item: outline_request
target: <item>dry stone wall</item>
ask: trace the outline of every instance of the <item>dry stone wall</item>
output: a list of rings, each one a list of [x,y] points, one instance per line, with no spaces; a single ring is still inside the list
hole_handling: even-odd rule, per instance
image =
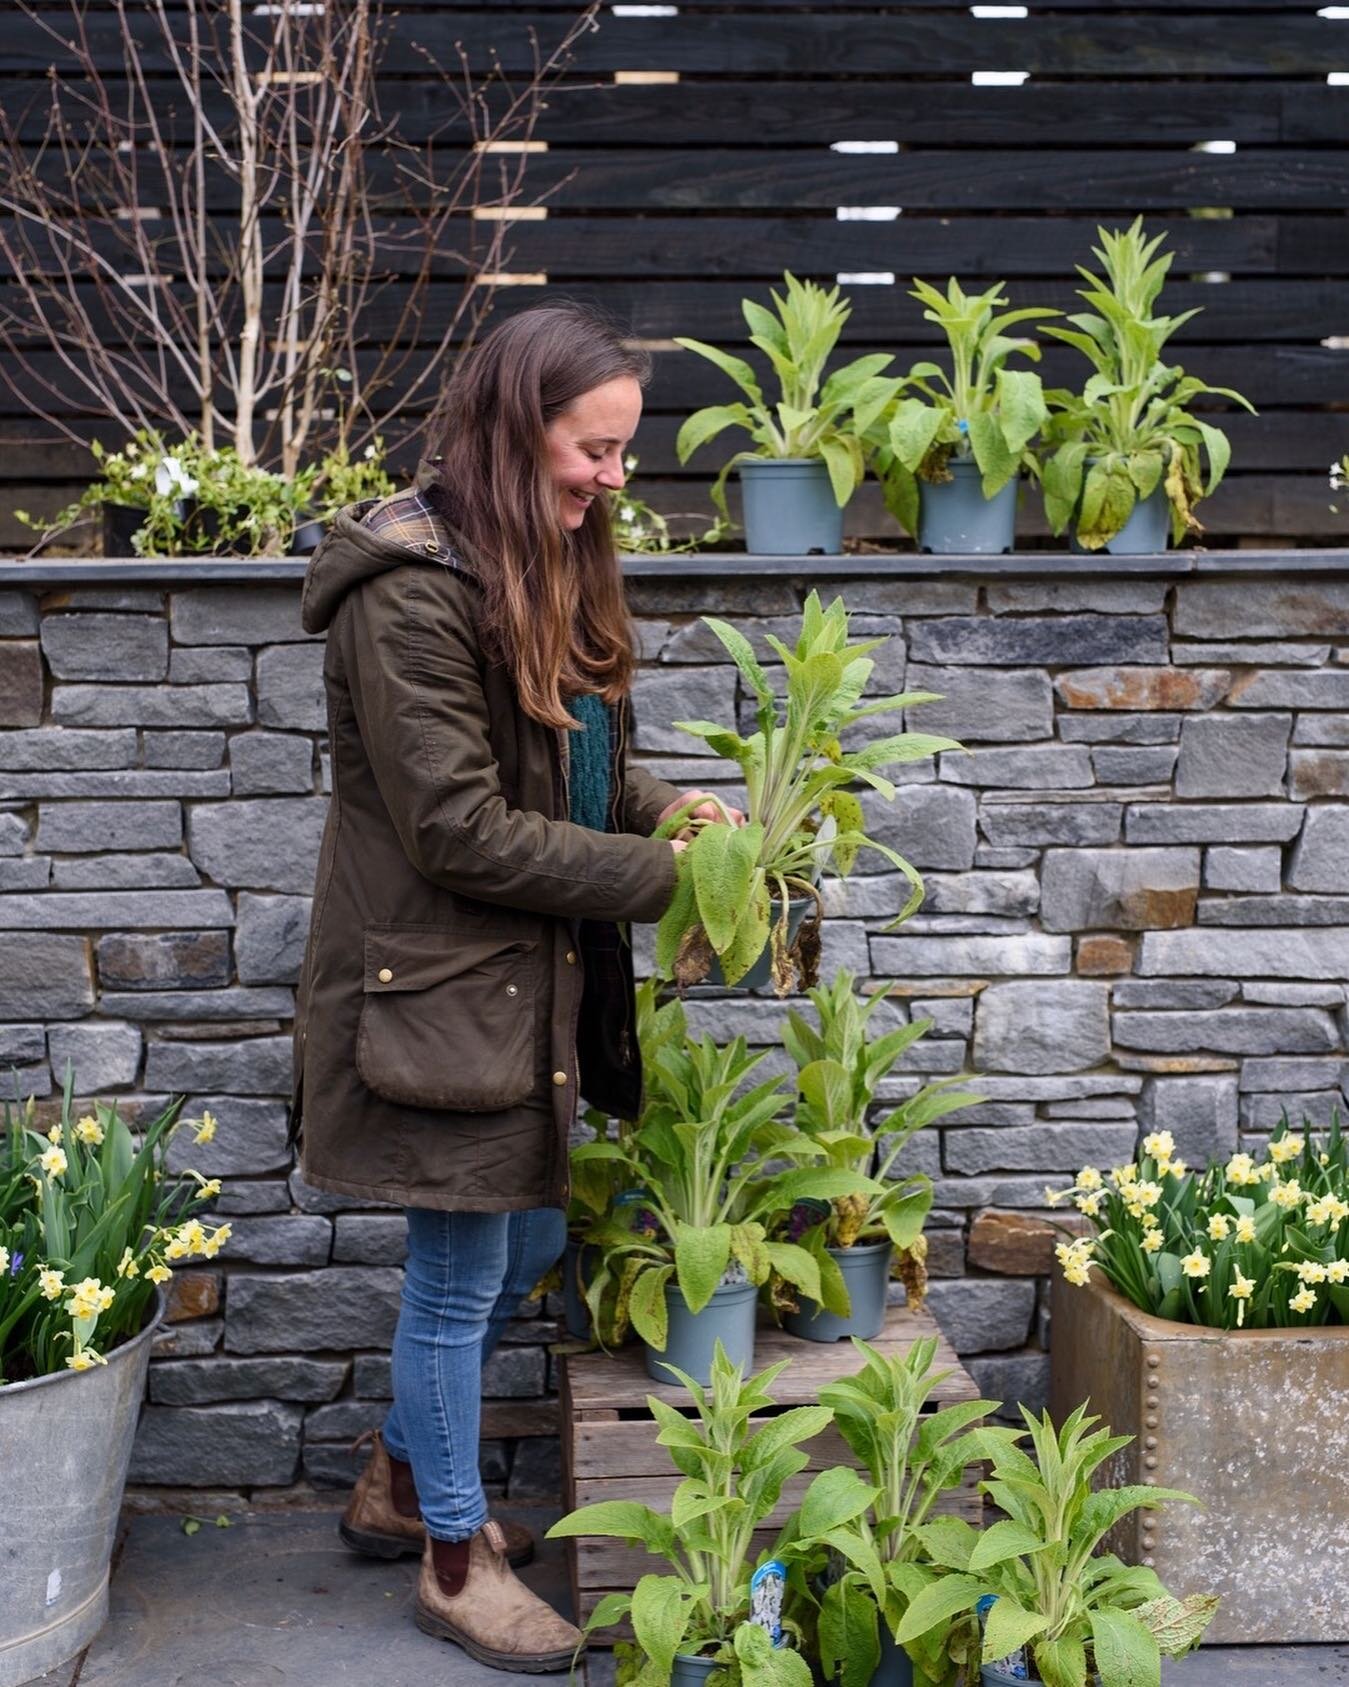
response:
[[[931,1304],[988,1395],[1042,1401],[1047,1367],[1045,1184],[1083,1165],[1129,1157],[1139,1128],[1169,1128],[1192,1161],[1265,1135],[1286,1108],[1322,1123],[1343,1102],[1349,938],[1349,556],[1302,553],[1263,559],[1177,557],[1170,573],[1129,575],[1050,558],[995,559],[981,577],[923,558],[829,564],[861,632],[889,634],[873,689],[941,692],[911,723],[970,746],[910,768],[894,808],[867,798],[873,831],[923,870],[928,895],[918,916],[887,932],[902,895],[895,875],[867,871],[830,889],[824,964],[894,988],[890,1016],[933,1021],[885,1092],[892,1101],[933,1076],[971,1073],[982,1100],[912,1143],[909,1162],[937,1185],[930,1232]],[[234,1237],[212,1267],[178,1273],[171,1324],[158,1340],[132,1475],[136,1485],[283,1494],[351,1480],[350,1440],[385,1412],[404,1243],[401,1215],[307,1189],[293,1173],[284,1140],[290,1021],[328,786],[319,644],[300,630],[294,565],[168,570],[146,584],[107,564],[0,569],[0,1058],[48,1111],[68,1060],[82,1092],[117,1096],[133,1117],[182,1092],[222,1120],[216,1141],[191,1151],[194,1165],[225,1180],[218,1206]],[[671,722],[748,716],[733,668],[697,616],[724,613],[755,635],[789,629],[808,579],[738,574],[734,558],[635,572],[630,589],[642,640],[638,749],[679,785],[718,785],[728,772]],[[492,1491],[531,1497],[558,1484],[550,1316],[526,1306],[487,1373],[484,1473]],[[773,1047],[784,1005],[746,996],[690,1001],[694,1026]]]

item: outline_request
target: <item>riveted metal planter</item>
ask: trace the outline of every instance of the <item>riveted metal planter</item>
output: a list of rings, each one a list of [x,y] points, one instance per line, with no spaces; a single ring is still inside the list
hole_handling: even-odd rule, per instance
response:
[[[140,1335],[109,1352],[106,1364],[81,1373],[65,1372],[7,1385],[0,1394],[0,1687],[14,1687],[46,1673],[78,1653],[97,1634],[107,1617],[110,1561],[153,1337],[164,1303],[161,1295]]]
[[[1112,1532],[1107,1544],[1127,1560],[1153,1566],[1173,1593],[1213,1592],[1223,1599],[1205,1640],[1210,1643],[1344,1642],[1349,1634],[1349,1326],[1225,1332],[1153,1318],[1102,1284],[1073,1289],[1056,1276],[1053,1291],[1051,1408],[1058,1422],[1084,1399],[1119,1433],[1136,1437],[1104,1469],[1108,1482],[1176,1487],[1196,1495],[1204,1509],[1178,1505],[1132,1514]]]

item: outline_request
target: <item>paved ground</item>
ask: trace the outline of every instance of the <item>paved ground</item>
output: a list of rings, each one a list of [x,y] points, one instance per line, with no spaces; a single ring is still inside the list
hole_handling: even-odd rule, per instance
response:
[[[455,1647],[421,1635],[411,1620],[416,1578],[416,1560],[387,1563],[360,1559],[343,1548],[335,1532],[336,1511],[241,1515],[226,1529],[206,1524],[190,1538],[174,1516],[139,1516],[123,1536],[113,1578],[110,1623],[82,1657],[27,1687],[246,1687],[436,1687],[499,1687],[540,1678],[497,1673],[474,1663]],[[1210,1649],[1167,1669],[1167,1687],[1349,1687],[1349,1645],[1324,1647]],[[543,1596],[565,1611],[568,1597],[561,1547],[549,1544],[523,1577]],[[588,1672],[587,1687],[612,1687],[609,1654],[599,1653]],[[518,1507],[509,1514],[538,1527],[555,1513]]]

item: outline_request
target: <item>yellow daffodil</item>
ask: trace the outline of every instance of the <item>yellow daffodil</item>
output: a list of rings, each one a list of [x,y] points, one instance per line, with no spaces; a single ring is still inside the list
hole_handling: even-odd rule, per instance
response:
[[[1301,1261],[1297,1266],[1297,1275],[1303,1284],[1317,1284],[1325,1282],[1328,1276],[1328,1271],[1325,1265],[1316,1261]]]
[[[1187,1164],[1183,1159],[1173,1158],[1167,1169],[1169,1175],[1179,1179],[1185,1176],[1188,1170]]]
[[[1079,1188],[1088,1191],[1099,1191],[1103,1185],[1102,1175],[1098,1168],[1091,1166],[1084,1166],[1079,1173],[1077,1181]]]
[[[49,1178],[57,1178],[63,1175],[68,1167],[68,1160],[64,1151],[61,1147],[54,1145],[43,1152],[40,1158],[40,1166]]]
[[[1160,1221],[1153,1211],[1141,1211],[1140,1222],[1143,1228],[1148,1231],[1160,1228]]]
[[[1243,1327],[1244,1321],[1245,1304],[1253,1292],[1255,1285],[1254,1279],[1245,1277],[1238,1267],[1234,1274],[1234,1280],[1228,1291],[1229,1297],[1236,1299],[1238,1304],[1237,1319],[1238,1327]]]
[[[1256,1229],[1254,1219],[1248,1215],[1243,1215],[1236,1220],[1235,1238],[1238,1243],[1249,1244],[1256,1242]]]
[[[172,1271],[160,1262],[146,1269],[146,1276],[149,1281],[157,1284],[161,1284],[171,1279]]]
[[[214,1258],[220,1249],[229,1239],[232,1233],[232,1228],[228,1223],[216,1228],[208,1239],[203,1240],[201,1251],[208,1258]]]
[[[1075,1203],[1078,1210],[1088,1217],[1097,1217],[1100,1211],[1101,1198],[1098,1193],[1093,1192],[1076,1196]]]
[[[1280,1139],[1271,1141],[1268,1146],[1269,1159],[1278,1165],[1282,1165],[1297,1158],[1302,1154],[1305,1144],[1305,1138],[1299,1135],[1289,1134]]]
[[[1145,1232],[1140,1241],[1140,1247],[1146,1254],[1152,1254],[1160,1250],[1163,1245],[1163,1235],[1160,1228],[1153,1228]]]
[[[39,1291],[48,1301],[58,1299],[65,1287],[63,1270],[42,1267],[39,1271]]]
[[[1063,1270],[1065,1281],[1074,1286],[1085,1286],[1088,1282],[1094,1243],[1091,1237],[1081,1237],[1070,1243],[1060,1243],[1056,1245],[1055,1253]]]
[[[1111,1177],[1118,1188],[1122,1189],[1127,1185],[1132,1185],[1138,1181],[1138,1170],[1135,1164],[1118,1166],[1112,1170]]]
[[[80,1372],[91,1369],[96,1365],[104,1365],[108,1362],[104,1356],[88,1348],[81,1348],[65,1360],[67,1367],[75,1371]]]
[[[1228,1182],[1239,1187],[1249,1186],[1259,1181],[1259,1175],[1256,1171],[1253,1160],[1248,1153],[1237,1153],[1230,1158],[1225,1168],[1225,1172]]]
[[[140,1268],[134,1256],[132,1249],[128,1246],[124,1250],[123,1254],[118,1264],[116,1273],[119,1278],[128,1277],[133,1278],[139,1274]]]
[[[0,1246],[0,1277],[8,1272],[10,1263],[10,1254],[7,1248]]]
[[[1296,1294],[1291,1297],[1288,1304],[1292,1310],[1300,1313],[1310,1311],[1316,1304],[1316,1295],[1313,1289],[1305,1285]]]
[[[1261,1181],[1277,1183],[1279,1179],[1278,1167],[1272,1162],[1268,1161],[1258,1168],[1256,1181]]]
[[[1207,1229],[1209,1238],[1216,1241],[1226,1240],[1231,1226],[1228,1219],[1224,1214],[1216,1213],[1209,1218]]]
[[[1073,1193],[1071,1189],[1056,1190],[1046,1185],[1043,1190],[1043,1198],[1045,1205],[1052,1208],[1056,1206],[1062,1201],[1067,1199]]]
[[[1172,1133],[1168,1130],[1152,1133],[1145,1137],[1142,1145],[1144,1154],[1158,1160],[1169,1159],[1174,1155],[1175,1143]]]
[[[1342,1285],[1349,1281],[1349,1260],[1338,1259],[1329,1263],[1326,1268],[1327,1280],[1338,1285]]]
[[[1197,1248],[1181,1259],[1181,1269],[1187,1277],[1194,1279],[1206,1278],[1211,1271],[1212,1261],[1201,1249]]]
[[[197,1192],[198,1198],[205,1200],[212,1199],[220,1194],[222,1186],[220,1178],[213,1178],[202,1182]]]
[[[110,1287],[105,1287],[97,1277],[87,1277],[70,1289],[71,1299],[65,1303],[64,1311],[73,1318],[96,1317],[111,1307],[115,1298],[115,1291]]]
[[[1156,1205],[1162,1198],[1162,1188],[1154,1181],[1140,1181],[1132,1186],[1131,1193],[1134,1200],[1144,1208],[1150,1208]]]
[[[82,1142],[91,1146],[101,1145],[104,1140],[104,1129],[93,1115],[85,1115],[78,1120],[75,1129],[75,1135]]]
[[[1271,1190],[1270,1199],[1275,1205],[1286,1211],[1290,1211],[1300,1205],[1305,1197],[1298,1180],[1294,1179],[1286,1182],[1280,1182]]]
[[[208,1143],[215,1137],[217,1121],[208,1110],[204,1110],[197,1126],[194,1139],[197,1144]]]

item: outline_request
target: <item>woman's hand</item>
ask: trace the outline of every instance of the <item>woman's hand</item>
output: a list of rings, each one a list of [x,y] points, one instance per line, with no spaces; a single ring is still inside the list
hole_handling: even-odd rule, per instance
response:
[[[702,819],[715,822],[723,821],[728,813],[733,825],[744,826],[746,818],[743,812],[727,803],[724,807],[713,799],[711,793],[700,790],[691,790],[684,793],[662,811],[657,820],[657,827],[692,802],[704,798],[687,818],[692,819]],[[684,839],[690,837],[691,833],[684,831],[678,835]]]

